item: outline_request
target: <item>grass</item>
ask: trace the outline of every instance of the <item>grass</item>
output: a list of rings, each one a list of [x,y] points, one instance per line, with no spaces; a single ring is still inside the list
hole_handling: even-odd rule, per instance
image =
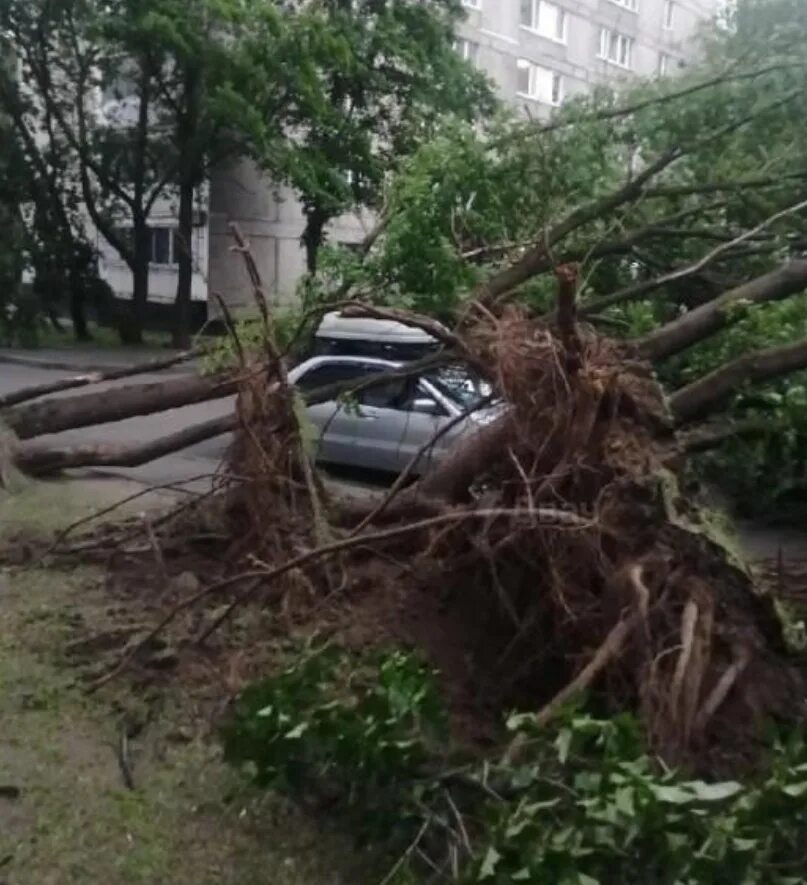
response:
[[[122,344],[117,331],[113,328],[90,323],[90,331],[94,339],[89,342],[78,342],[73,334],[71,325],[66,324],[63,332],[56,331],[50,323],[40,323],[35,332],[28,332],[21,336],[21,340],[18,345],[26,348],[83,349],[89,347],[96,349],[125,350],[130,346]],[[143,344],[134,346],[139,350],[144,347],[158,349],[172,347],[172,335],[167,331],[147,331],[143,335]]]
[[[278,798],[256,795],[222,759],[207,718],[199,715],[196,702],[180,684],[144,690],[120,678],[95,695],[85,693],[86,678],[98,669],[100,652],[75,652],[75,643],[124,626],[140,623],[148,616],[138,599],[112,596],[101,571],[85,567],[64,571],[39,568],[0,570],[0,787],[18,787],[20,798],[0,798],[0,880],[5,885],[147,885],[356,885],[377,880],[367,876],[365,859],[339,837],[320,828]],[[35,526],[53,529],[106,502],[95,485],[33,484],[20,496],[0,503],[4,529]],[[135,790],[126,789],[119,763],[119,740],[125,723],[143,728],[131,740],[131,755]]]

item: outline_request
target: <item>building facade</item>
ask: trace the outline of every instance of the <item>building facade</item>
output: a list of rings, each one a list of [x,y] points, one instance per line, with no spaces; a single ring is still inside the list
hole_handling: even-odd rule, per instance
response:
[[[720,0],[523,0],[464,0],[468,18],[459,31],[458,51],[491,76],[502,98],[542,115],[575,94],[588,92],[596,84],[646,76],[670,75],[697,51],[697,28],[717,13]]]
[[[491,77],[501,98],[535,117],[545,116],[571,96],[589,91],[598,83],[630,81],[634,76],[670,76],[697,52],[696,32],[703,22],[715,16],[722,0],[463,0],[468,15],[458,32],[456,50]],[[266,180],[248,160],[228,163],[212,176],[206,206],[198,215],[205,221],[195,232],[193,298],[208,303],[208,316],[218,315],[218,295],[233,311],[248,310],[253,303],[242,258],[233,252],[229,224],[235,221],[249,241],[267,292],[279,303],[292,301],[305,268],[305,255],[299,239],[305,224],[301,208],[292,191]],[[171,227],[175,211],[169,198],[158,205],[154,220],[151,300],[171,304],[176,290],[177,272]],[[360,243],[373,224],[367,213],[337,218],[328,231],[330,243]],[[101,245],[102,271],[120,298],[131,292],[128,270],[110,248]]]

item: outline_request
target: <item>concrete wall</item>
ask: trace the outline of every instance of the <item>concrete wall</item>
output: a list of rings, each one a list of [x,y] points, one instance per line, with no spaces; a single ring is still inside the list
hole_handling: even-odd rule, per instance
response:
[[[301,206],[289,188],[275,185],[264,177],[251,161],[239,160],[228,164],[215,171],[211,179],[210,214],[209,291],[220,295],[229,308],[237,312],[251,309],[254,305],[249,282],[242,258],[231,250],[233,242],[229,229],[230,222],[236,222],[247,240],[264,284],[264,290],[278,304],[288,303],[294,299],[298,282],[305,272],[305,252],[300,243],[304,222]],[[339,217],[327,230],[330,243],[359,243],[373,224],[369,213]],[[218,310],[211,296],[210,315],[216,315]]]

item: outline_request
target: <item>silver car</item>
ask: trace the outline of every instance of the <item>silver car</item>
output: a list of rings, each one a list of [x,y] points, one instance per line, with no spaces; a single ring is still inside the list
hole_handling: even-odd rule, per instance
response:
[[[416,476],[442,458],[459,437],[476,431],[499,414],[500,408],[490,404],[490,386],[463,365],[448,365],[424,371],[418,376],[399,377],[308,407],[307,414],[318,435],[316,457],[319,462],[397,473],[448,424],[454,423],[420,459],[414,470]],[[295,367],[289,374],[289,380],[305,393],[334,384],[355,381],[358,385],[369,376],[401,367],[406,363],[363,356],[316,356]]]

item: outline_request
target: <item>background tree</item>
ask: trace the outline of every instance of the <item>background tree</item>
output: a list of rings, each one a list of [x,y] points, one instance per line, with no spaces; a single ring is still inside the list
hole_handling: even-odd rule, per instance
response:
[[[309,274],[316,273],[319,250],[325,240],[327,226],[335,217],[358,207],[380,210],[383,180],[409,154],[432,135],[439,121],[448,115],[469,121],[493,110],[495,103],[487,80],[456,53],[453,46],[455,29],[464,14],[460,0],[396,0],[390,3],[373,0],[326,0],[303,6],[287,19],[290,29],[288,67],[297,66],[295,96],[284,115],[285,149],[278,152],[277,145],[257,159],[274,177],[289,184],[301,198],[305,222],[302,238]]]

